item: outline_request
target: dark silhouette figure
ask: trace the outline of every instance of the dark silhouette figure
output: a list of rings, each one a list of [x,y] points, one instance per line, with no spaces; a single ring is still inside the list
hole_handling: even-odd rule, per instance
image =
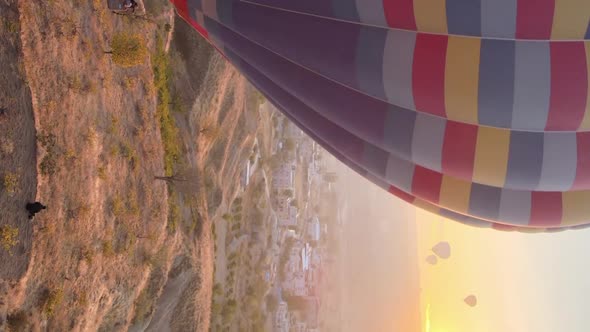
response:
[[[39,202],[35,202],[33,203],[27,203],[26,208],[29,213],[29,219],[32,219],[35,215],[37,213],[44,209],[48,208]]]

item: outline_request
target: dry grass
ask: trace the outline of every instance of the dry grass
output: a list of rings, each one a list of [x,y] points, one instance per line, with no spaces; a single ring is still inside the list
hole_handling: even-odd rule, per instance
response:
[[[165,153],[165,175],[169,176],[173,174],[174,166],[178,161],[181,154],[178,136],[178,130],[174,118],[171,113],[170,106],[171,99],[169,87],[169,74],[170,72],[168,55],[164,52],[162,39],[156,39],[156,50],[152,58],[152,64],[154,72],[154,85],[157,91],[158,99],[157,113],[160,123],[160,130]]]
[[[17,207],[9,215],[24,219],[19,226],[15,255],[35,255],[35,264],[27,265],[26,259],[10,262],[0,249],[1,258],[9,263],[0,272],[0,285],[3,277],[14,271],[27,272],[28,278],[5,296],[0,294],[0,314],[27,312],[27,330],[67,331],[131,329],[129,316],[145,321],[164,306],[159,297],[167,282],[172,262],[180,252],[190,258],[189,281],[175,300],[178,306],[160,320],[182,325],[178,330],[204,331],[208,329],[213,265],[211,233],[211,218],[218,207],[234,191],[241,155],[232,153],[247,147],[249,139],[242,135],[231,135],[238,123],[240,108],[231,106],[233,97],[236,105],[243,105],[243,80],[217,58],[220,70],[209,70],[211,48],[201,43],[199,54],[206,48],[209,56],[200,58],[201,66],[193,61],[192,81],[197,90],[186,90],[184,96],[171,93],[170,73],[176,70],[163,49],[164,41],[155,39],[156,34],[166,35],[164,21],[159,27],[144,20],[132,20],[108,14],[102,1],[53,0],[22,2],[22,20],[19,29],[24,45],[24,64],[15,74],[25,76],[33,96],[36,129],[30,117],[32,145],[24,151],[35,151],[35,128],[37,133],[38,161],[33,153],[29,160],[19,159],[21,165],[35,165],[39,168],[37,193],[25,185],[35,186],[35,173],[12,164],[0,170],[2,177],[8,171],[18,170],[20,188],[11,204]],[[202,151],[196,133],[202,113],[210,113],[219,121],[219,103],[208,97],[201,100],[203,108],[196,117],[190,106],[180,104],[182,97],[195,98],[206,75],[209,83],[202,85],[208,96],[220,94],[228,87],[236,91],[225,99],[228,109],[219,123],[220,131],[232,136],[221,145],[219,156],[221,168],[212,174],[212,193],[202,192],[194,198],[180,196],[170,200],[165,184],[153,181],[153,175],[171,172],[178,163],[197,162],[201,173],[209,162],[206,157],[218,135],[213,135]],[[105,52],[118,31],[144,35],[149,58],[139,65],[127,68],[116,67]],[[20,152],[23,137],[4,130],[0,142],[1,167]],[[50,207],[38,215],[34,224],[28,222],[21,202],[35,198]],[[150,6],[160,2],[166,7],[165,0],[150,0]],[[188,161],[184,152],[197,159]],[[0,225],[14,224],[4,219]],[[3,31],[0,27],[0,47]]]
[[[5,251],[11,252],[12,248],[18,244],[19,229],[15,227],[8,225],[0,227],[0,244]]]
[[[21,37],[24,42],[24,66],[16,74],[25,74],[34,98],[38,159],[35,163],[35,133],[32,147],[24,149],[19,145],[26,141],[26,128],[19,129],[19,141],[1,125],[0,158],[19,160],[21,164],[39,168],[38,194],[26,187],[32,182],[28,170],[2,161],[0,168],[0,188],[3,192],[6,171],[13,171],[20,181],[14,186],[18,191],[14,198],[15,211],[4,209],[4,195],[0,194],[0,206],[14,221],[2,220],[3,236],[14,250],[14,257],[35,254],[36,262],[28,267],[25,259],[13,262],[4,250],[0,249],[3,266],[0,276],[0,285],[22,265],[30,277],[7,295],[0,294],[0,313],[22,311],[29,314],[27,330],[44,329],[54,331],[79,330],[99,330],[106,316],[119,320],[133,310],[131,304],[116,304],[120,292],[132,294],[141,290],[146,272],[145,265],[135,264],[139,252],[153,252],[164,245],[167,192],[165,186],[153,182],[152,174],[161,172],[164,167],[158,121],[153,116],[156,110],[156,96],[153,89],[140,89],[142,84],[153,86],[153,74],[146,55],[143,65],[125,69],[114,66],[102,48],[109,45],[116,31],[145,34],[146,47],[153,47],[156,26],[126,22],[106,12],[102,1],[54,0],[22,3]],[[36,199],[49,207],[37,215],[34,224],[26,219],[25,202]],[[120,83],[127,77],[137,78],[133,91],[122,91]],[[14,236],[5,225],[14,225],[19,218],[26,227],[18,227],[18,236]],[[25,162],[19,157],[20,149],[33,152],[33,160]],[[42,300],[38,300],[44,285],[56,285]],[[141,119],[134,113],[140,104],[150,116]],[[142,132],[141,140],[135,140],[133,134],[136,129]],[[0,48],[3,44],[4,30],[0,24]],[[13,96],[27,100],[26,96],[12,92]],[[4,107],[4,97],[0,88],[0,103]],[[6,54],[0,51],[0,59],[4,64]],[[116,146],[116,154],[110,155],[111,146]],[[0,2],[0,10],[4,19],[4,4]],[[147,238],[139,238],[144,234],[153,234]],[[38,228],[33,237],[32,226]],[[0,331],[7,327],[0,322]],[[19,108],[13,103],[10,110]]]
[[[47,317],[51,317],[55,314],[58,307],[62,302],[64,297],[64,293],[63,289],[59,288],[54,288],[56,289],[47,290],[45,297],[43,301],[44,305],[43,306],[43,312]]]
[[[19,185],[19,180],[18,175],[12,172],[8,172],[4,175],[2,183],[4,190],[10,195],[12,195],[16,193],[18,189]]]
[[[112,59],[114,63],[122,67],[131,67],[140,65],[144,63],[147,57],[148,52],[144,38],[140,34],[116,33],[110,44],[111,48],[110,54],[112,54]]]

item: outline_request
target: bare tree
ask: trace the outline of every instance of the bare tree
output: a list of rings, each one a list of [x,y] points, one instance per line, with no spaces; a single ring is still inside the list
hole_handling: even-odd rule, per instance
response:
[[[170,176],[155,176],[154,179],[164,181],[170,185],[172,189],[179,193],[189,195],[198,193],[200,186],[200,182],[199,173],[196,167],[189,167],[180,169]]]
[[[200,126],[199,133],[209,140],[214,140],[219,136],[220,132],[220,128],[217,122],[213,119],[208,119]]]

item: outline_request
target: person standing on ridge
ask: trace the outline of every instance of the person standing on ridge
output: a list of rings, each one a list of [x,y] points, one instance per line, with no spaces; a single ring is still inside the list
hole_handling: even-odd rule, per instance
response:
[[[39,202],[35,202],[33,203],[28,203],[26,204],[26,208],[29,213],[29,220],[31,220],[35,215],[37,213],[44,209],[48,208]]]

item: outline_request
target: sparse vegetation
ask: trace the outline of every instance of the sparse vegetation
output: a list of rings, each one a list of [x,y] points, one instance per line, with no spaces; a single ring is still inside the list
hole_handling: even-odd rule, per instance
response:
[[[213,141],[219,137],[220,133],[220,128],[218,124],[212,121],[209,121],[209,122],[202,126],[199,132],[202,135],[207,139],[211,141]]]
[[[120,147],[119,152],[123,158],[125,158],[128,162],[132,170],[136,170],[138,165],[138,158],[137,154],[135,150],[128,141],[123,141],[125,142],[122,142]]]
[[[15,227],[9,225],[5,225],[0,227],[0,243],[3,249],[10,252],[14,246],[18,244],[19,229]]]
[[[169,89],[170,66],[161,41],[156,42],[154,37],[172,26],[163,26],[169,15],[149,16],[158,24],[111,15],[100,1],[70,1],[28,2],[21,14],[27,21],[40,24],[23,24],[23,32],[32,42],[17,51],[28,55],[22,73],[26,72],[35,105],[29,140],[7,133],[0,138],[0,158],[7,158],[9,162],[0,172],[0,196],[7,197],[1,185],[5,170],[18,170],[20,191],[18,201],[34,197],[28,190],[34,190],[38,178],[38,197],[50,206],[33,224],[21,225],[14,256],[2,272],[6,275],[20,273],[21,261],[34,252],[35,264],[29,264],[32,277],[24,285],[19,300],[8,299],[7,308],[19,308],[13,301],[22,301],[28,323],[26,330],[37,328],[59,331],[83,329],[96,308],[100,314],[91,318],[91,328],[107,331],[130,327],[133,322],[146,322],[155,309],[166,281],[144,283],[145,274],[159,270],[165,275],[171,262],[179,252],[200,253],[192,256],[188,276],[193,279],[174,309],[184,307],[190,311],[183,319],[188,324],[175,330],[196,330],[188,326],[196,320],[190,313],[192,304],[202,309],[202,292],[197,293],[192,287],[212,287],[200,274],[211,272],[210,266],[199,266],[202,249],[217,245],[209,242],[213,212],[206,204],[218,205],[236,190],[234,174],[257,124],[250,120],[238,130],[246,133],[232,136],[233,128],[228,125],[243,108],[231,105],[241,98],[247,84],[216,56],[210,67],[201,52],[193,54],[201,66],[189,65],[191,89]],[[207,174],[209,146],[194,146],[192,141],[199,138],[199,122],[184,126],[185,117],[192,121],[196,111],[216,117],[218,104],[203,99],[203,108],[197,110],[186,105],[202,92],[208,98],[215,93],[220,74],[234,76],[227,83],[237,94],[227,100],[223,134],[219,134],[222,123],[201,133],[212,139],[229,136],[216,151],[224,167]],[[187,195],[166,195],[163,184],[153,180],[153,175],[173,176],[183,166],[183,146],[195,152],[202,186],[205,181],[203,173],[210,175],[212,191],[194,186],[206,195],[195,197],[193,218],[182,218],[187,210]],[[123,70],[116,65],[132,66],[131,54],[124,62],[103,54],[113,39],[113,30],[126,31],[131,36],[140,30],[145,43],[156,50],[151,62],[145,57],[137,62],[140,66]],[[39,132],[38,149],[40,173],[37,178],[9,163],[21,153],[22,141],[34,145],[34,134]],[[243,208],[239,205],[229,211],[232,218],[237,215],[243,221],[231,225],[234,230],[242,229],[246,235],[248,202]],[[244,290],[239,286],[241,261],[236,261],[231,294],[237,295]],[[8,112],[3,124],[13,124],[13,110],[20,110],[20,103],[5,99]],[[178,233],[176,245],[170,246],[170,237],[163,222]],[[169,247],[169,254],[154,260],[161,247]],[[95,83],[100,93],[84,96],[81,92],[91,92],[94,87],[90,83]],[[125,297],[97,291],[106,287]],[[64,288],[49,291],[44,298],[43,286]],[[21,203],[14,210],[26,219]],[[191,140],[185,138],[185,128],[190,128]],[[208,43],[202,42],[200,47],[213,51]],[[28,100],[27,95],[13,94],[18,99]],[[175,119],[182,122],[182,133],[176,126]],[[191,76],[203,75],[200,84]],[[249,330],[250,324],[240,324],[240,329]],[[84,20],[88,13],[96,19]],[[59,75],[55,82],[51,80],[52,74]],[[236,307],[236,303],[228,302],[229,308]],[[129,172],[138,165],[139,172]],[[69,15],[74,7],[77,15]],[[31,247],[31,239],[39,240]],[[20,315],[5,318],[16,320]]]
[[[156,52],[152,57],[152,63],[154,74],[154,83],[158,96],[157,115],[160,122],[160,128],[165,155],[165,175],[169,176],[173,174],[174,166],[180,155],[180,147],[178,137],[178,130],[170,109],[171,97],[169,87],[169,78],[170,72],[168,56],[164,50],[162,40],[158,38],[156,44]]]
[[[25,312],[23,311],[18,311],[8,315],[7,318],[8,331],[11,332],[22,332],[26,331],[27,325],[27,317]]]
[[[102,244],[102,251],[104,256],[107,257],[111,257],[113,256],[115,252],[114,251],[113,246],[111,241],[105,240]]]
[[[18,20],[12,20],[7,18],[5,19],[4,20],[4,29],[8,32],[14,34],[18,33],[20,30],[19,24]]]
[[[88,295],[86,291],[82,291],[77,295],[76,300],[77,304],[81,307],[86,307],[88,304]]]
[[[127,76],[123,79],[122,83],[123,87],[124,87],[127,89],[134,89],[137,84],[137,79],[134,77]]]
[[[55,174],[58,170],[58,167],[56,157],[54,153],[48,152],[43,158],[40,164],[40,170],[42,174],[47,176]]]
[[[286,150],[287,151],[292,152],[290,151],[294,151],[295,147],[295,143],[292,138],[287,138],[284,142],[284,147]]]
[[[111,211],[115,217],[117,217],[122,216],[125,212],[125,205],[121,197],[117,195],[112,198],[111,203]]]
[[[3,186],[5,191],[10,195],[11,195],[17,192],[18,186],[19,185],[18,176],[14,173],[10,172],[6,172],[3,178]]]
[[[172,174],[165,176],[155,176],[155,179],[164,181],[170,185],[170,188],[176,192],[181,193],[186,195],[190,195],[198,193],[200,186],[199,176],[198,175],[199,171],[194,167],[185,167],[172,172]]]
[[[139,34],[119,33],[114,36],[110,44],[111,51],[104,52],[112,55],[113,62],[118,65],[124,67],[132,67],[144,63],[148,53],[145,41]]]
[[[106,168],[105,166],[99,166],[97,171],[99,179],[103,180],[103,181],[107,179],[107,175]]]
[[[94,256],[94,252],[92,249],[88,248],[83,248],[81,251],[81,259],[85,260],[88,264],[92,264]]]
[[[9,155],[11,155],[14,151],[14,142],[10,139],[7,137],[0,137],[0,154]]]
[[[172,199],[169,199],[169,212],[167,228],[170,234],[171,233],[177,232],[176,231],[181,219],[180,208],[179,204],[177,202],[174,198],[170,198]]]
[[[213,288],[213,295],[215,296],[219,296],[223,295],[223,288],[221,284],[220,283],[216,283]]]
[[[47,290],[46,293],[43,308],[43,313],[48,317],[52,317],[55,313],[56,308],[60,305],[63,300],[64,293],[62,288],[54,288],[56,289]]]
[[[57,147],[57,139],[55,135],[50,133],[51,134],[43,134],[39,135],[38,140],[41,145],[46,151],[46,153],[41,162],[39,166],[42,174],[47,176],[55,174],[58,170],[58,166],[57,155],[58,154]]]

